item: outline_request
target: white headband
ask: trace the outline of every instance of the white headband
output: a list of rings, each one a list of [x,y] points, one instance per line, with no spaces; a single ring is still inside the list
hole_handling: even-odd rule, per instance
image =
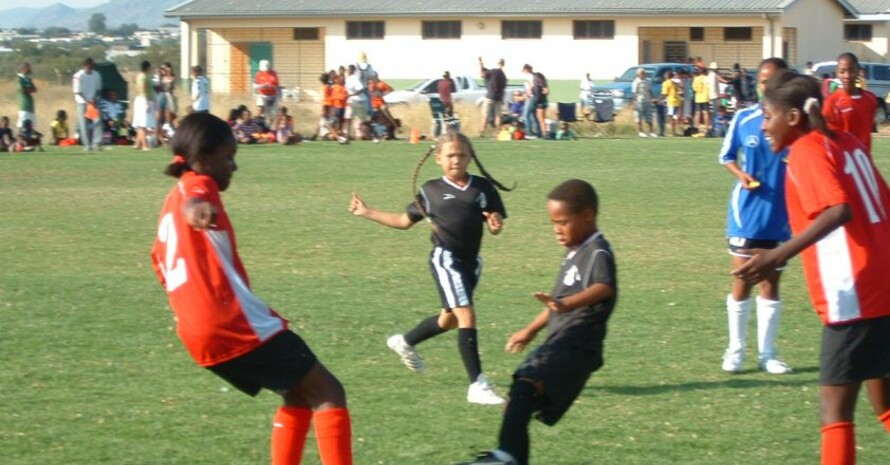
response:
[[[818,99],[813,97],[808,97],[810,98],[807,98],[803,106],[803,111],[808,114],[813,107],[818,105]]]

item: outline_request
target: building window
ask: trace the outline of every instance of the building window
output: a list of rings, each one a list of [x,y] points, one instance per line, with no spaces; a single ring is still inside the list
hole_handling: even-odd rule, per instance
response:
[[[863,41],[867,42],[872,40],[872,25],[868,24],[848,24],[844,26],[844,39],[848,41]]]
[[[704,27],[690,27],[690,41],[704,41],[705,36],[705,32]]]
[[[347,21],[347,39],[383,39],[385,32],[385,26],[383,21]]]
[[[422,39],[460,39],[462,32],[462,25],[461,21],[422,21]]]
[[[614,39],[614,21],[610,20],[589,20],[579,21],[573,21],[574,39]]]
[[[320,36],[320,32],[319,28],[293,28],[293,40],[298,41],[315,41],[319,40]]]
[[[502,21],[502,39],[540,39],[542,35],[542,21]]]
[[[753,35],[751,27],[725,27],[724,30],[724,41],[751,41]]]

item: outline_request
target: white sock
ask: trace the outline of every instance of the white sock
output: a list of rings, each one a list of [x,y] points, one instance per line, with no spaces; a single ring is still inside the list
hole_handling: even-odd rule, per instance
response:
[[[759,296],[756,299],[758,335],[758,349],[761,361],[777,357],[775,346],[781,314],[782,301],[776,301],[763,298]]]
[[[497,459],[504,462],[509,462],[516,463],[515,458],[511,454],[499,449],[495,449],[490,452]]]
[[[727,296],[726,304],[728,317],[729,343],[728,348],[728,352],[737,353],[744,353],[745,346],[748,316],[751,306],[751,298],[741,301],[735,301],[731,294]]]

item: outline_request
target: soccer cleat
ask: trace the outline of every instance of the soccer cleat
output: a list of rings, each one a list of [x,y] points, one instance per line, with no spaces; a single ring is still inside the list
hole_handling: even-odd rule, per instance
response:
[[[662,137],[663,137],[663,135],[659,135],[653,132],[651,133],[649,133],[649,137],[653,138]]]
[[[501,451],[493,451],[489,452],[480,453],[472,462],[461,462],[455,465],[480,465],[484,464],[491,465],[517,465],[517,462],[511,458],[504,459],[497,456],[496,453]],[[508,454],[501,452],[501,455],[510,456]]]
[[[787,364],[777,358],[770,358],[761,361],[759,365],[760,370],[765,371],[771,374],[787,374],[793,371]]]
[[[727,372],[736,373],[742,371],[743,362],[744,358],[743,353],[731,351],[727,350],[723,358],[722,369]]]
[[[496,394],[491,383],[484,374],[480,374],[475,382],[470,385],[468,389],[467,398],[468,402],[477,404],[488,405],[500,405],[505,403],[505,399]]]
[[[423,359],[419,355],[414,348],[406,343],[403,335],[398,334],[392,336],[387,339],[387,346],[399,356],[406,367],[413,372],[418,373],[423,373],[425,366]]]
[[[646,133],[642,132],[640,132],[639,131],[638,136],[642,138],[648,137]]]

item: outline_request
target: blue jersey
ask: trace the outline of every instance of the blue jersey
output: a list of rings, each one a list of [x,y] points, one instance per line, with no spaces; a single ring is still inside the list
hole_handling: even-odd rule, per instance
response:
[[[743,189],[741,181],[737,181],[731,192],[728,211],[727,237],[742,237],[748,239],[786,241],[790,236],[785,200],[785,178],[787,149],[778,155],[774,153],[765,139],[762,131],[763,113],[760,105],[738,110],[730,124],[719,155],[720,164],[734,162],[745,172],[761,183],[755,190]]]

